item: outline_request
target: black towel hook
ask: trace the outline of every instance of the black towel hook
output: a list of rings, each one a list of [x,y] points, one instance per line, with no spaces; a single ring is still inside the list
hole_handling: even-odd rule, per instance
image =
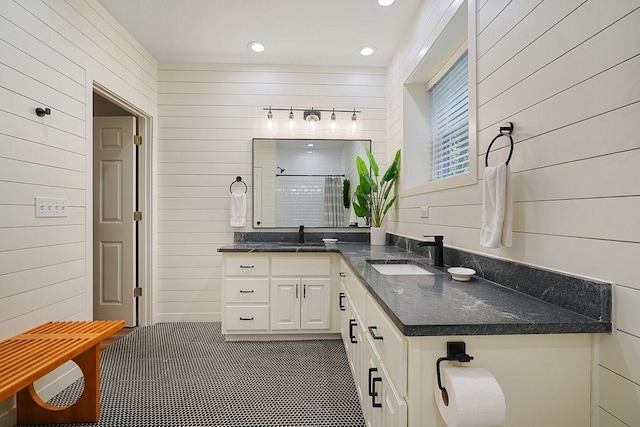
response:
[[[248,190],[248,187],[246,183],[242,181],[242,177],[241,176],[237,176],[235,180],[230,185],[230,193],[233,193],[232,188],[232,186],[236,183],[240,183],[244,185],[245,189],[244,193],[246,194]]]
[[[491,147],[498,138],[502,136],[507,136],[510,141],[510,150],[508,158],[505,163],[508,165],[513,153],[514,144],[513,139],[511,135],[513,131],[514,127],[513,122],[508,122],[504,124],[504,125],[500,127],[500,131],[498,135],[492,140],[487,149],[485,157],[485,166],[488,167],[488,158]]]

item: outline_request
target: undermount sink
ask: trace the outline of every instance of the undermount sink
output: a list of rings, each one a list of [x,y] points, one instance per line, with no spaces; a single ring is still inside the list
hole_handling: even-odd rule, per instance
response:
[[[372,267],[379,272],[384,275],[434,275],[433,273],[413,263],[408,262],[404,263],[371,263]]]

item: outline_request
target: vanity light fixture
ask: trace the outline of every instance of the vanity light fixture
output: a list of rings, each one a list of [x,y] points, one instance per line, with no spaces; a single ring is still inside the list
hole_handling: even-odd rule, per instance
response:
[[[355,130],[356,126],[357,117],[355,108],[351,117],[351,124],[352,130]]]
[[[371,56],[375,51],[375,47],[371,46],[362,46],[359,51],[362,56]]]
[[[289,127],[292,129],[295,125],[295,120],[294,111],[299,111],[303,113],[303,119],[308,122],[312,128],[315,128],[315,124],[321,121],[322,116],[321,112],[330,112],[331,129],[335,130],[337,123],[337,117],[336,113],[352,113],[351,115],[352,127],[357,118],[356,114],[362,111],[354,109],[352,110],[336,110],[335,108],[327,109],[317,109],[313,106],[311,109],[305,108],[279,108],[270,106],[262,109],[267,112],[267,117],[268,123],[274,122],[274,111],[289,111],[288,117],[289,121]]]
[[[255,41],[253,41],[248,44],[248,48],[257,53],[261,53],[265,51],[265,47],[261,42]]]

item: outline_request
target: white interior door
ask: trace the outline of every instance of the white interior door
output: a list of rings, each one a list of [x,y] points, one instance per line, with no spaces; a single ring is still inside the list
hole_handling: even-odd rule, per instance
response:
[[[134,295],[136,280],[135,224],[133,218],[135,207],[135,152],[134,137],[136,128],[135,117],[94,117],[94,153],[93,176],[94,234],[94,319],[99,320],[125,319],[126,326],[136,326],[136,307]]]

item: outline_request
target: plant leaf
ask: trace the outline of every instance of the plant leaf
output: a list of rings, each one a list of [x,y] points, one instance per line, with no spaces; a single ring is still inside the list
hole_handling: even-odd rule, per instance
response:
[[[400,167],[401,151],[402,150],[398,150],[395,155],[393,162],[389,166],[382,179],[382,183],[389,181],[389,182],[394,181],[398,176]]]
[[[379,176],[379,168],[377,163],[373,155],[370,150],[366,149],[366,153],[374,176]]]

